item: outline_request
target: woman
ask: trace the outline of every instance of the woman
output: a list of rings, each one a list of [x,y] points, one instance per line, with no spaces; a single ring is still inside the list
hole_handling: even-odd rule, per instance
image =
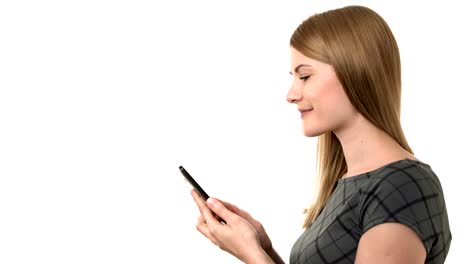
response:
[[[304,134],[309,137],[318,136],[319,191],[316,200],[308,210],[304,224],[305,230],[291,250],[290,263],[443,263],[449,251],[451,236],[442,188],[436,175],[427,164],[417,160],[407,142],[400,124],[400,105],[401,83],[400,62],[397,44],[386,22],[375,12],[365,7],[350,6],[311,16],[298,27],[291,37],[291,74],[295,77],[287,96],[288,103],[296,104],[302,118]],[[244,211],[231,204],[211,198],[205,204],[193,190],[192,195],[201,212],[196,228],[215,244],[246,263],[284,263],[273,248],[271,242],[261,224]],[[226,221],[220,223],[212,212]]]

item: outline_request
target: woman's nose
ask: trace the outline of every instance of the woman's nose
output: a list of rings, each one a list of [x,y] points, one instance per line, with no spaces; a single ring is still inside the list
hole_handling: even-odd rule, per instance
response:
[[[298,88],[293,81],[293,83],[290,88],[287,95],[287,101],[290,103],[296,103],[302,99],[302,95],[300,91],[299,86]]]

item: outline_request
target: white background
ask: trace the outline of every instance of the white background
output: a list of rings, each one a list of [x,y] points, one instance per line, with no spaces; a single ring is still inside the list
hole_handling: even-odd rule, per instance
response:
[[[466,170],[466,63],[468,59],[466,33],[467,17],[461,1],[424,1],[419,4],[367,1],[283,1],[279,3],[247,1],[159,1],[86,1],[0,1],[0,263],[238,263],[237,259],[218,249],[195,230],[198,211],[189,195],[190,187],[178,171],[178,165],[184,165],[210,195],[230,201],[245,209],[262,221],[280,254],[288,261],[290,249],[301,232],[302,211],[311,202],[315,165],[315,139],[303,137],[300,118],[295,106],[287,104],[285,97],[291,81],[289,59],[289,37],[297,26],[311,14],[351,4],[364,4],[381,14],[393,30],[401,51],[403,77],[402,122],[407,137],[417,157],[433,167],[443,184],[453,235],[452,247],[446,263],[459,263],[465,259],[468,236],[465,218]]]

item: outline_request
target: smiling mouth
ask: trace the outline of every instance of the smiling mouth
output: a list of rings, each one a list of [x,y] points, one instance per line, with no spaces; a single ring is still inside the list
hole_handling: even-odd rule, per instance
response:
[[[302,118],[308,113],[314,110],[312,109],[308,110],[301,111],[301,118]]]

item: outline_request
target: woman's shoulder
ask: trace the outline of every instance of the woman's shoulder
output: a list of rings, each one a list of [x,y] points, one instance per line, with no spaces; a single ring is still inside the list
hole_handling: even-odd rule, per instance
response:
[[[415,182],[427,180],[430,181],[434,180],[439,184],[440,184],[437,176],[432,169],[431,166],[419,160],[406,158],[404,159],[398,160],[387,164],[374,170],[358,175],[350,177],[339,179],[338,183],[356,183],[364,188],[373,186],[388,182],[395,183],[411,181]]]
[[[363,233],[376,225],[388,222],[398,222],[408,226],[416,232],[424,243],[427,252],[432,252],[431,248],[436,248],[436,252],[447,251],[451,240],[451,235],[445,201],[441,185],[437,175],[434,172],[429,165],[418,160],[404,159],[387,165],[373,172],[362,185],[357,197],[358,198],[356,210],[360,216]],[[430,253],[427,258],[434,258],[438,257],[437,253]]]
[[[344,190],[348,193],[352,190],[352,194],[349,199],[350,203],[358,205],[359,211],[365,211],[363,208],[372,204],[379,205],[383,205],[387,209],[392,208],[396,210],[403,208],[422,204],[430,207],[436,211],[444,210],[445,202],[442,186],[436,174],[429,165],[421,161],[408,158],[392,162],[379,168],[361,175],[345,178],[339,180],[337,190]]]
[[[415,188],[422,192],[427,188],[432,189],[432,187],[436,187],[437,189],[441,189],[441,185],[437,175],[432,169],[430,165],[419,160],[411,159],[405,159],[393,162],[382,167],[377,170],[373,171],[368,179],[368,188],[383,186],[393,189],[399,188],[403,189],[411,187]]]

